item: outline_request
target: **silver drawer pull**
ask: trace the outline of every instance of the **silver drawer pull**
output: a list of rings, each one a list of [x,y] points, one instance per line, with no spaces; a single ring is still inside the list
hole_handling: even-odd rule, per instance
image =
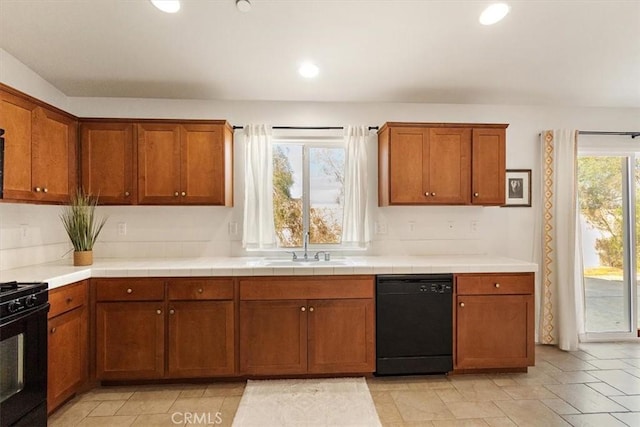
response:
[[[170,309],[169,313],[172,315],[175,314],[175,310],[174,309]]]
[[[495,288],[500,288],[500,284],[499,283],[495,283]]]
[[[464,307],[465,305],[462,301],[459,305],[460,307]]]
[[[130,288],[129,288],[125,291],[129,294],[130,294],[134,291]]]
[[[203,293],[203,288],[199,288],[198,291],[198,293]]]
[[[162,310],[158,309],[157,308],[156,312],[158,315],[162,314]]]
[[[304,306],[299,309],[303,312],[307,311],[306,310],[306,309]]]
[[[315,311],[314,310],[314,307],[310,307],[309,310],[311,312]]]

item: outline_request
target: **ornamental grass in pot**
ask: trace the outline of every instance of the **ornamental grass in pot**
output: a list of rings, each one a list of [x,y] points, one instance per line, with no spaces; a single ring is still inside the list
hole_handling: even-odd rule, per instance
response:
[[[64,227],[71,241],[74,250],[73,265],[78,266],[91,265],[93,262],[93,246],[98,236],[106,222],[106,218],[96,218],[95,211],[98,201],[98,197],[92,197],[79,188],[70,198],[69,204],[64,207],[60,217]]]

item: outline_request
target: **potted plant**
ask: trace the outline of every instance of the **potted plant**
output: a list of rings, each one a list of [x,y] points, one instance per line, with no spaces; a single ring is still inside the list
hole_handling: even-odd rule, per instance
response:
[[[93,262],[93,246],[106,221],[106,218],[96,218],[95,213],[95,209],[99,198],[90,196],[80,189],[77,189],[76,193],[71,195],[69,204],[65,206],[60,217],[64,227],[70,239],[74,249],[74,261],[73,265],[78,266],[91,265]]]

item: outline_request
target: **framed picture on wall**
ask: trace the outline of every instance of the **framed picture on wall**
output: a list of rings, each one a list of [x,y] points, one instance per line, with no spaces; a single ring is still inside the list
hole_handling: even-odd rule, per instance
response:
[[[505,193],[506,197],[506,201],[504,207],[531,207],[531,169],[508,169],[506,172],[506,181],[505,179],[506,189]]]

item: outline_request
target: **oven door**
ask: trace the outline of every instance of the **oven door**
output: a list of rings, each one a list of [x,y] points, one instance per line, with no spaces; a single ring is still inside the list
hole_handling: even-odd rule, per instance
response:
[[[46,426],[47,361],[47,314],[50,304],[46,304],[31,311],[22,313],[12,320],[0,325],[0,383],[0,423],[2,427],[14,425],[22,425],[25,419],[29,419],[31,425]],[[44,408],[44,420],[41,416]],[[32,418],[37,414],[37,420]]]

